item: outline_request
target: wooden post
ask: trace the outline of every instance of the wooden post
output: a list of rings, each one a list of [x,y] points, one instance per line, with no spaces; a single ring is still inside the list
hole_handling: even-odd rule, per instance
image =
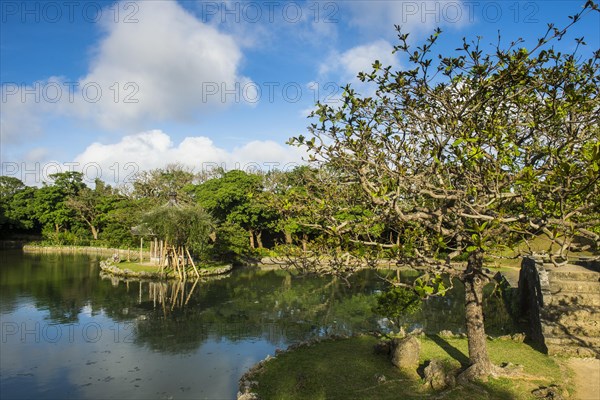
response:
[[[198,278],[200,277],[199,271],[198,270],[191,256],[187,247],[185,249],[188,257],[189,257],[190,262]]]
[[[143,237],[140,237],[140,253],[139,262],[142,263],[143,261]]]

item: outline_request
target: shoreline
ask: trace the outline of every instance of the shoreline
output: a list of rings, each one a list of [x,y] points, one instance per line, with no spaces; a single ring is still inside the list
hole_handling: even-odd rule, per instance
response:
[[[87,246],[73,246],[67,245],[63,246],[57,245],[45,246],[41,246],[29,244],[25,244],[22,248],[23,253],[54,253],[77,254],[105,255],[110,256],[116,254],[121,258],[133,261],[139,260],[140,250],[99,247]],[[144,257],[150,257],[150,252],[145,250],[142,253]]]
[[[172,270],[164,273],[148,271],[136,271],[126,268],[121,268],[110,260],[100,261],[100,268],[102,272],[118,277],[139,278],[157,280],[181,280]],[[204,277],[227,274],[233,269],[232,265],[228,264],[223,266],[203,268],[198,268],[199,278]],[[189,279],[193,279],[196,278],[195,273],[190,271],[189,274]]]

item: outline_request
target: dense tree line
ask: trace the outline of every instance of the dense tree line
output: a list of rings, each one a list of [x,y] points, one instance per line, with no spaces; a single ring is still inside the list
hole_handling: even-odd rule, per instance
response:
[[[314,190],[316,171],[307,167],[300,167],[288,172],[249,173],[239,170],[226,171],[221,170],[200,174],[180,165],[170,165],[163,168],[139,173],[130,185],[116,188],[98,179],[91,185],[85,184],[83,173],[72,171],[53,174],[49,182],[44,182],[41,187],[28,186],[15,177],[0,176],[0,234],[2,239],[25,237],[36,238],[49,245],[85,245],[127,248],[140,245],[131,229],[143,223],[160,224],[150,217],[161,215],[160,207],[174,197],[179,204],[203,210],[210,219],[211,254],[214,259],[242,260],[248,257],[264,255],[279,244],[305,244],[319,234],[306,203],[309,192]]]

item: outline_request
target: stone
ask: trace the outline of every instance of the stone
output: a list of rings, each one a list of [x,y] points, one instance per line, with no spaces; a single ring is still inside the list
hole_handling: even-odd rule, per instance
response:
[[[397,368],[408,371],[413,371],[416,373],[419,363],[419,358],[421,346],[420,342],[415,336],[407,336],[409,337],[398,339],[393,339],[391,342],[391,361]]]
[[[237,394],[237,400],[258,400],[258,396],[254,393],[250,392],[243,393],[239,392]]]
[[[516,376],[522,374],[524,371],[524,366],[520,364],[514,364],[510,362],[505,362],[500,365],[506,375],[511,376]]]
[[[562,394],[562,390],[558,386],[554,385],[550,385],[548,388],[543,386],[539,388],[532,391],[532,394],[537,398],[546,399],[561,400],[565,400]]]
[[[387,380],[387,378],[382,374],[375,374],[375,376],[374,377],[378,384],[382,384],[386,382]]]
[[[454,336],[453,332],[452,332],[449,330],[443,330],[439,332],[438,335],[439,336],[443,338],[453,338]]]
[[[428,385],[434,390],[438,391],[453,387],[456,385],[455,371],[447,371],[446,367],[442,361],[435,359],[430,361],[429,365],[424,369],[425,380]]]

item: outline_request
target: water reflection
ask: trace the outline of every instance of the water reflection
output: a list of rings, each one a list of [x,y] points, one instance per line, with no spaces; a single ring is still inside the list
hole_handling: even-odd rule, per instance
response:
[[[245,370],[277,349],[316,336],[372,331],[378,329],[383,320],[372,312],[376,294],[387,286],[373,271],[364,271],[350,279],[351,287],[336,279],[313,277],[296,277],[284,271],[264,271],[248,268],[235,270],[230,275],[187,281],[156,282],[100,276],[97,259],[85,256],[69,255],[28,255],[0,251],[0,311],[2,322],[0,377],[3,398],[54,398],[59,397],[96,398],[157,398],[173,396],[180,398],[234,398],[238,378]],[[418,314],[409,317],[403,322],[410,327],[423,327],[428,333],[448,329],[458,332],[463,331],[463,289],[458,285],[447,297],[430,299]],[[510,318],[501,303],[489,296],[485,308],[489,333],[503,333],[512,330]],[[406,272],[402,277],[407,281],[416,278],[417,272]]]

